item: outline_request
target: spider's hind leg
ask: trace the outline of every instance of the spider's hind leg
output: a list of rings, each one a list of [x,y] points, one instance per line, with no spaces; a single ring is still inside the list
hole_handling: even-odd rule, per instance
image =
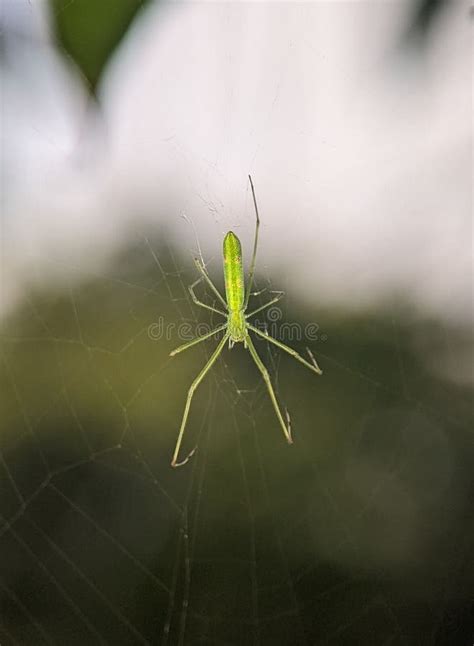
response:
[[[228,334],[226,334],[220,342],[215,350],[201,371],[193,381],[188,391],[184,412],[171,464],[172,467],[178,467],[184,465],[193,455],[197,447],[194,448],[187,456],[184,460],[179,461],[178,458],[179,453],[184,432],[186,425],[192,399],[195,391],[220,354],[228,338]]]
[[[262,331],[249,323],[247,323],[247,327],[258,335],[286,352],[292,356],[308,368],[317,374],[322,375],[323,373],[316,361],[310,350],[308,348],[308,352],[313,363],[311,363],[304,359],[297,351],[290,347],[277,340],[271,336],[267,333]]]
[[[259,356],[249,335],[246,336],[246,343],[248,348],[254,361],[262,375],[267,387],[273,406],[288,444],[292,444],[293,442],[291,431],[291,426],[287,410],[286,413],[288,424],[285,423],[272,385],[268,371]]]

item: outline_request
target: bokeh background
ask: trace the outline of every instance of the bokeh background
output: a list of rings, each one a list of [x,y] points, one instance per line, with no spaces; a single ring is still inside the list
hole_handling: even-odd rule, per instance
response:
[[[2,143],[2,255],[0,399],[0,641],[1,645],[179,644],[454,646],[473,644],[473,551],[472,126],[471,16],[468,3],[430,0],[384,3],[171,3],[135,0],[3,0],[1,5]],[[194,397],[183,450],[199,444],[198,452],[183,469],[171,470],[170,461],[189,385],[217,343],[212,340],[171,359],[168,352],[181,343],[178,326],[220,321],[192,303],[186,287],[196,279],[192,257],[201,252],[215,283],[222,289],[221,242],[229,228],[240,236],[248,264],[255,224],[247,173],[253,175],[262,218],[257,266],[255,307],[267,300],[272,289],[287,293],[267,323],[285,341],[283,322],[318,331],[291,343],[303,353],[308,345],[325,373],[319,378],[263,341],[255,341],[283,405],[290,410],[295,444],[286,445],[258,372],[241,345],[225,351]],[[211,305],[214,296],[201,285],[201,296]]]

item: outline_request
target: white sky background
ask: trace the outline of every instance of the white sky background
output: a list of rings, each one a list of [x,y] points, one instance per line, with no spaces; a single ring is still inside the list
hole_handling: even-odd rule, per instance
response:
[[[410,3],[199,3],[149,6],[136,20],[105,71],[98,95],[103,111],[100,120],[89,107],[82,77],[54,46],[47,25],[46,4],[16,0],[2,5],[8,55],[3,64],[2,168],[4,173],[2,312],[10,311],[37,277],[59,282],[78,276],[77,268],[101,270],[134,229],[143,229],[143,219],[165,224],[185,251],[193,247],[192,232],[179,216],[185,212],[194,222],[207,257],[219,258],[222,235],[232,227],[250,247],[254,222],[246,174],[253,174],[262,218],[260,258],[269,276],[285,276],[285,288],[303,300],[351,308],[382,305],[400,295],[423,315],[461,326],[471,323],[472,226],[471,221],[471,105],[472,59],[468,2],[453,3],[437,21],[431,38],[414,58],[398,47],[412,11]]]

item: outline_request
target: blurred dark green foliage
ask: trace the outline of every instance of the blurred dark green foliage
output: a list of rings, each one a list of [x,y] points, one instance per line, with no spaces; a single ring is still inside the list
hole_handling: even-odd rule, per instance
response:
[[[150,0],[50,0],[59,45],[80,69],[94,91],[109,57],[124,35],[137,13],[147,4]]]
[[[199,439],[199,452],[185,468],[175,471],[169,465],[188,386],[205,359],[205,346],[171,359],[167,355],[180,339],[151,339],[147,331],[160,315],[172,324],[196,317],[208,322],[208,313],[192,306],[185,287],[195,277],[191,267],[176,271],[176,259],[157,243],[153,246],[166,273],[162,275],[144,245],[122,256],[114,267],[69,288],[32,291],[24,307],[3,325],[0,382],[2,481],[0,500],[2,520],[12,520],[9,529],[0,528],[2,624],[24,646],[46,643],[37,625],[56,642],[71,646],[101,642],[117,644],[160,643],[169,620],[171,643],[290,645],[323,644],[462,646],[470,636],[469,598],[472,587],[472,391],[431,373],[423,359],[437,352],[454,351],[465,343],[463,335],[434,322],[418,320],[401,307],[355,315],[320,310],[316,293],[310,306],[284,310],[286,321],[317,321],[328,338],[311,344],[325,373],[321,379],[261,341],[256,345],[278,386],[279,398],[291,410],[295,445],[286,444],[255,366],[241,346],[225,352],[194,398],[184,444],[188,449]],[[18,599],[36,621],[23,615]],[[26,502],[21,506],[15,486]],[[304,342],[292,344],[304,351]]]
[[[418,32],[422,35],[425,35],[430,29],[441,11],[447,4],[447,0],[415,0],[415,8],[413,14],[413,21],[412,30]]]

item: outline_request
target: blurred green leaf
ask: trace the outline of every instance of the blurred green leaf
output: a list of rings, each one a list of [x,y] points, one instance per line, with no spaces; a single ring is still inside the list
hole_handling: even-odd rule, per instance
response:
[[[50,0],[59,44],[67,54],[71,57],[90,83],[91,91],[94,92],[104,67],[115,48],[119,43],[139,10],[147,4],[150,0]]]

